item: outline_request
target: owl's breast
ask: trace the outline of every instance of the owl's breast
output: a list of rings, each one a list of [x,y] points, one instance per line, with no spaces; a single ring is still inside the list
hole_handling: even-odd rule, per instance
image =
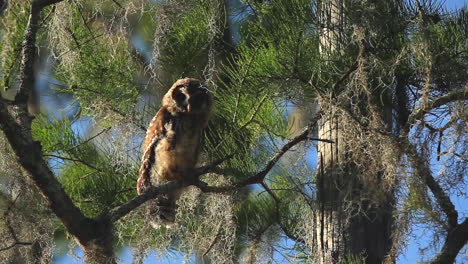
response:
[[[166,126],[166,135],[156,147],[156,172],[161,181],[169,181],[181,179],[185,177],[193,170],[197,162],[201,148],[203,132],[203,128],[192,122],[194,120],[185,120],[181,118],[167,123]]]

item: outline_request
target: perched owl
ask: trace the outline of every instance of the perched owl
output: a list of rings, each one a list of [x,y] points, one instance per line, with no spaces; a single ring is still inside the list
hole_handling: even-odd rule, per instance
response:
[[[198,80],[190,78],[177,80],[162,99],[162,106],[150,123],[142,147],[143,155],[137,183],[137,191],[139,195],[152,185],[159,185],[171,181],[180,180],[191,176],[202,148],[203,132],[208,123],[208,119],[212,105],[212,96],[208,89],[201,84]],[[174,222],[175,214],[175,203],[180,194],[180,190],[165,195],[156,199],[158,221],[163,225],[169,225]]]

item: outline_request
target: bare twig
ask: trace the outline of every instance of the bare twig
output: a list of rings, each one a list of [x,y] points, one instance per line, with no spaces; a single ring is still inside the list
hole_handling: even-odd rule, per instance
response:
[[[215,236],[212,242],[208,248],[202,255],[204,257],[209,253],[219,239],[220,231],[221,233],[221,223],[223,222],[219,222],[218,226],[217,227],[217,231]]]
[[[249,124],[253,122],[255,117],[263,104],[267,98],[267,95],[265,95],[257,106],[254,110],[248,121],[243,124],[243,125],[232,132],[231,131],[231,135],[233,135],[247,127]],[[228,137],[224,137],[226,138],[222,140],[216,145],[215,149],[219,147]]]
[[[81,163],[97,171],[103,171],[96,167],[82,160],[70,158],[56,155],[48,154],[43,156],[46,157],[50,157],[64,160],[68,160],[69,161]]]
[[[121,9],[123,9],[122,5],[117,1],[116,0],[112,0],[112,2],[113,2]]]
[[[79,146],[87,144],[87,143],[104,133],[110,130],[111,128],[112,127],[107,127],[109,128],[106,128],[102,130],[93,136],[89,138],[75,146],[74,146],[71,148],[66,151],[68,152],[74,149],[79,147]]]
[[[467,158],[466,158],[462,155],[455,152],[440,152],[439,155],[439,157],[447,155],[451,155],[455,156],[459,159],[464,162],[467,162],[468,160]]]
[[[324,139],[312,137],[309,137],[306,139],[314,141],[318,141],[327,143],[331,143],[332,144],[336,142],[333,141],[328,139]]]

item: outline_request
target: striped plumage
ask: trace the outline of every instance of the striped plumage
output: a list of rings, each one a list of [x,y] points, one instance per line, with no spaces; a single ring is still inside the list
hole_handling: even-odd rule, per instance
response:
[[[207,125],[212,103],[211,93],[196,79],[186,78],[177,80],[163,98],[161,107],[150,123],[142,147],[143,153],[137,186],[137,191],[139,195],[151,185],[157,185],[191,176],[193,170],[198,160],[199,155],[202,149],[203,131]],[[174,222],[175,201],[181,192],[177,191],[159,198],[158,204],[159,208],[158,215],[161,222]]]

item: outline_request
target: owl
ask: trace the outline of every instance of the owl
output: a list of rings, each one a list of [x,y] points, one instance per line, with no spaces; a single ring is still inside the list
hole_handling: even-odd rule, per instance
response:
[[[212,93],[196,79],[184,78],[176,81],[162,99],[162,106],[151,121],[147,130],[142,146],[143,155],[137,183],[137,191],[140,195],[151,185],[160,185],[172,181],[180,180],[191,176],[200,155],[204,133],[212,106]],[[178,190],[156,198],[156,215],[162,225],[171,225],[175,219],[175,203],[182,190]]]

